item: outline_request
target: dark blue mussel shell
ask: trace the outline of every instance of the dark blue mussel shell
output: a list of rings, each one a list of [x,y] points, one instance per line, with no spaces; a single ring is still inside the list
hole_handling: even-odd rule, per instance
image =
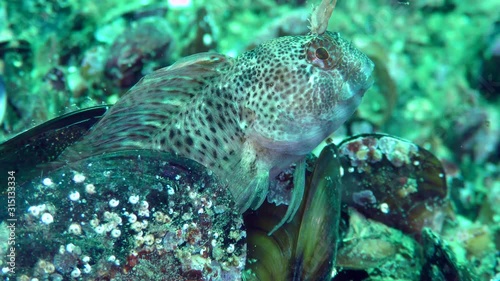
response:
[[[213,173],[195,161],[162,152],[146,150],[127,150],[89,157],[46,172],[17,187],[16,204],[16,275],[32,278],[56,280],[68,280],[73,277],[88,280],[206,280],[217,277],[221,280],[236,280],[241,276],[246,256],[245,232],[241,215],[237,212],[226,185],[219,182]],[[0,213],[1,221],[7,221],[6,213]]]
[[[66,114],[41,124],[18,135],[0,145],[0,165],[2,172],[13,171],[16,173],[16,181],[21,182],[28,180],[34,176],[39,172],[36,168],[57,158],[64,149],[79,140],[106,112],[109,106],[97,106],[91,108],[80,110]],[[7,186],[5,182],[1,182],[2,187]],[[3,176],[2,181],[7,180]]]

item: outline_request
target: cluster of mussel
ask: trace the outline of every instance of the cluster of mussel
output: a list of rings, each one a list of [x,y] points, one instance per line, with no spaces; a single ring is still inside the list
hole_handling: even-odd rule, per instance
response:
[[[65,280],[69,278],[89,280],[364,280],[372,278],[393,278],[403,280],[473,280],[469,271],[458,263],[438,234],[444,220],[449,214],[445,173],[439,160],[425,149],[407,141],[381,134],[368,134],[351,137],[336,145],[327,143],[318,157],[311,155],[308,159],[306,192],[298,212],[292,221],[273,232],[287,208],[266,203],[258,210],[239,215],[234,206],[226,183],[219,182],[214,174],[195,161],[168,154],[142,150],[119,151],[82,159],[57,167],[51,164],[64,149],[79,139],[106,111],[107,107],[96,107],[65,115],[38,126],[0,145],[1,165],[14,172],[17,184],[16,203],[16,280]],[[6,225],[2,222],[0,233],[5,237]],[[0,221],[6,221],[8,215],[2,210]]]

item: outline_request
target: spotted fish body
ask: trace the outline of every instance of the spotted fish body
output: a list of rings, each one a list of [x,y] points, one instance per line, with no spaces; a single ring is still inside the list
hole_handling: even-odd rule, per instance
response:
[[[241,55],[235,59],[212,53],[199,54],[185,58],[169,67],[158,70],[146,76],[123,97],[119,100],[83,140],[63,154],[63,159],[69,160],[112,151],[127,149],[151,149],[169,151],[198,161],[211,169],[222,179],[226,180],[237,205],[241,211],[259,207],[267,195],[270,179],[293,163],[297,164],[290,207],[284,220],[290,219],[299,206],[303,191],[305,170],[304,161],[306,155],[350,117],[359,104],[364,93],[371,86],[370,77],[374,65],[369,59],[336,33],[327,32],[321,35],[309,35],[277,38]]]

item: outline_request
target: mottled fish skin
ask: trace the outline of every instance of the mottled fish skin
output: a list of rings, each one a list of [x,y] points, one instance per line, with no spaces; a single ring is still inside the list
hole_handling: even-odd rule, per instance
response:
[[[292,217],[300,203],[304,184],[304,158],[325,138],[333,132],[351,116],[359,104],[365,91],[371,86],[370,77],[374,64],[363,54],[336,33],[327,32],[321,35],[311,35],[283,37],[272,40],[234,59],[217,54],[207,53],[187,57],[171,66],[147,75],[113,106],[105,116],[81,142],[64,153],[62,159],[69,161],[74,158],[79,158],[111,151],[134,148],[166,150],[196,160],[210,168],[220,177],[228,181],[230,190],[241,211],[259,207],[267,195],[269,183],[280,171],[293,163],[297,163],[295,186],[286,220]]]

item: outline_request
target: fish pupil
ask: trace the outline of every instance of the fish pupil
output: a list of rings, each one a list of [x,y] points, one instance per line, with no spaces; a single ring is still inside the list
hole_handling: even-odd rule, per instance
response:
[[[316,57],[322,60],[325,60],[329,58],[329,54],[327,50],[325,48],[321,47],[317,49],[316,50]]]

